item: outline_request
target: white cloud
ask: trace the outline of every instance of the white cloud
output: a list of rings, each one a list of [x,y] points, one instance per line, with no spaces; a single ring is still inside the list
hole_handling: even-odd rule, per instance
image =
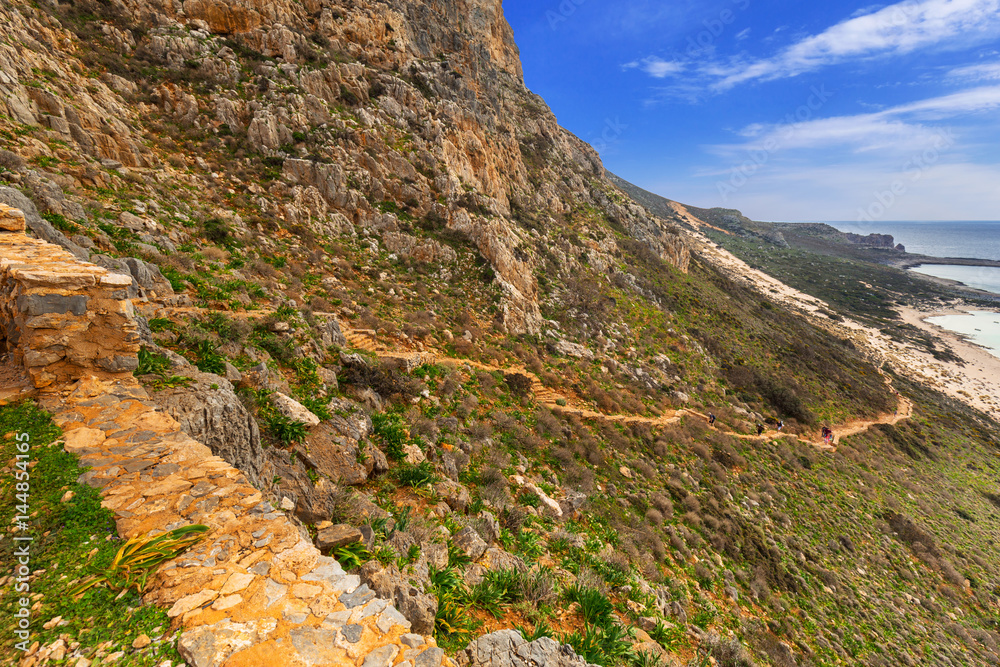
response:
[[[685,68],[683,64],[675,61],[667,61],[655,56],[651,56],[646,58],[628,63],[623,65],[623,69],[639,69],[652,77],[660,79],[681,73]]]
[[[629,63],[625,68],[637,68],[656,78],[678,74],[686,69],[692,69],[713,82],[711,87],[718,91],[730,89],[740,84],[756,80],[765,81],[791,77],[848,60],[889,55],[900,55],[930,48],[969,48],[988,38],[1000,36],[1000,0],[904,0],[845,20],[817,34],[806,37],[786,47],[773,57],[760,59],[734,58],[726,62],[704,62],[686,65],[676,61],[666,61],[654,56]],[[999,65],[964,68],[955,72],[968,76],[978,74],[986,78],[996,77]],[[744,39],[749,31],[745,30],[736,35],[737,42]]]
[[[720,198],[713,178],[704,184],[701,192],[676,186],[668,192],[671,198],[698,206],[725,206],[739,209],[752,219],[781,221],[858,220],[861,212],[868,214],[875,212],[873,231],[877,231],[878,220],[963,220],[994,219],[1000,204],[1000,191],[995,187],[1000,178],[1000,168],[957,160],[949,161],[949,155],[942,154],[940,161],[920,172],[875,164],[860,164],[821,166],[804,165],[782,166],[756,175],[724,202]],[[880,195],[891,205],[881,210],[875,205]],[[895,184],[897,193],[890,198],[885,195]]]
[[[961,114],[993,110],[1000,107],[1000,85],[978,87],[939,97],[900,106],[881,112],[882,115],[895,115],[912,114],[925,118],[943,118]]]
[[[714,85],[723,90],[754,79],[769,80],[790,77],[848,59],[889,54],[902,54],[948,42],[958,42],[966,48],[978,39],[1000,32],[1000,0],[906,0],[864,15],[851,18],[791,45],[775,57],[732,66],[724,77]]]
[[[876,112],[861,114],[769,124],[755,123],[744,127],[736,133],[747,140],[743,143],[719,145],[708,147],[709,152],[722,156],[732,156],[749,151],[766,151],[771,154],[780,150],[795,149],[837,148],[857,153],[884,150],[894,155],[923,148],[940,143],[942,137],[946,137],[951,144],[954,140],[947,131],[925,123],[931,121],[994,110],[1000,107],[1000,85],[978,87],[952,94],[900,105]]]
[[[978,82],[1000,80],[1000,62],[995,63],[980,64],[961,67],[953,69],[949,72],[947,76],[952,79]]]

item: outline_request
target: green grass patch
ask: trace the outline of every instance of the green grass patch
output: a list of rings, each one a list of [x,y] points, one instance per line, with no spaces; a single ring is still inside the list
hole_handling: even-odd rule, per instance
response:
[[[158,665],[164,661],[181,662],[165,610],[144,604],[139,594],[129,588],[122,592],[94,586],[75,599],[69,591],[93,570],[107,569],[121,546],[112,512],[102,507],[99,491],[75,482],[84,471],[75,456],[64,451],[57,441],[61,434],[48,415],[32,403],[23,403],[0,408],[0,450],[5,467],[0,482],[0,504],[6,539],[0,540],[0,562],[13,565],[17,560],[15,536],[29,536],[30,577],[27,591],[17,591],[11,581],[0,592],[0,614],[12,620],[23,596],[31,601],[29,643],[50,644],[64,636],[68,645],[79,641],[79,647],[66,654],[94,660],[101,644],[103,656],[120,651],[125,653],[115,664],[142,667]],[[0,645],[5,655],[17,655],[14,644],[22,640],[14,634],[14,622],[0,624]],[[28,529],[13,534],[10,519],[22,512],[26,500],[28,507]],[[18,441],[29,443],[26,471],[17,466]],[[131,649],[132,642],[143,633],[154,642],[144,649]],[[47,630],[42,626],[59,615],[63,620]],[[24,480],[16,480],[16,472],[27,472]],[[29,486],[17,488],[18,482]],[[72,497],[62,501],[71,491]]]

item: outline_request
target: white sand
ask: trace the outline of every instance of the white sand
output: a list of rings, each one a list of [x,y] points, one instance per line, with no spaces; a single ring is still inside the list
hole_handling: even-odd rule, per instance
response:
[[[952,332],[923,321],[936,315],[960,314],[957,301],[950,310],[918,310],[907,308],[899,309],[902,320],[943,341],[964,363],[939,361],[930,354],[909,343],[895,341],[879,331],[847,318],[839,322],[832,321],[820,311],[829,307],[824,301],[801,292],[758,270],[752,268],[731,253],[717,246],[701,232],[685,232],[693,251],[717,267],[733,280],[743,283],[810,318],[817,325],[843,338],[851,339],[861,349],[868,350],[876,363],[884,363],[899,374],[917,380],[1000,420],[1000,359],[981,347]],[[687,220],[707,226],[681,207],[677,205],[678,212]]]

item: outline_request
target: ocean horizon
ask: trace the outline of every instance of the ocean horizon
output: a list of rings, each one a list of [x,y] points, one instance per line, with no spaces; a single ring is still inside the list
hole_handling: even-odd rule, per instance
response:
[[[907,252],[935,257],[946,257],[1000,260],[1000,221],[893,221],[863,222],[831,221],[825,223],[843,232],[864,235],[873,234],[891,234],[897,244],[903,244]]]

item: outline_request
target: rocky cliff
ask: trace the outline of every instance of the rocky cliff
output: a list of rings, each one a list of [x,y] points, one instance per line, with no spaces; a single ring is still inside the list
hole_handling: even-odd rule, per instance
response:
[[[78,219],[86,215],[75,194],[88,187],[113,189],[120,181],[197,189],[231,213],[245,207],[292,226],[302,224],[319,233],[355,229],[380,238],[399,253],[436,261],[449,256],[432,237],[448,234],[472,245],[492,267],[502,297],[497,317],[507,331],[539,333],[542,322],[536,273],[543,267],[540,258],[581,210],[594,209],[652,247],[661,258],[685,270],[689,252],[673,229],[628,200],[607,180],[595,150],[561,128],[543,101],[524,87],[516,44],[498,1],[450,2],[230,2],[206,0],[98,3],[85,1],[35,10],[25,6],[0,9],[11,38],[0,49],[0,106],[13,133],[36,127],[8,161],[42,167],[20,180],[44,199],[47,212]],[[117,219],[162,251],[190,238],[183,229],[166,230],[156,216],[124,212]],[[275,178],[263,184],[250,176],[257,169],[270,170]],[[236,229],[252,237],[265,231],[245,225],[245,212]],[[614,241],[608,240],[599,252],[614,255]],[[564,262],[567,272],[578,269],[572,254]]]
[[[252,520],[167,567],[145,596],[181,618],[152,644],[176,642],[177,622],[198,630],[178,643],[191,665],[346,665],[498,665],[834,664],[991,664],[997,663],[997,576],[994,424],[895,377],[904,404],[861,349],[783,307],[781,301],[713,265],[722,255],[688,224],[770,251],[786,232],[727,210],[690,210],[610,179],[593,149],[561,128],[542,100],[526,89],[500,1],[306,0],[77,0],[0,5],[0,200],[24,212],[11,224],[118,275],[114,296],[137,311],[128,364],[108,369],[142,383],[141,407],[96,384],[60,419],[97,438],[83,480],[126,488],[120,438],[131,437],[165,463],[127,473],[141,486],[157,475],[183,477],[176,487],[131,487],[110,503],[131,535],[191,516],[222,532],[240,489]],[[23,666],[43,664],[50,654],[97,662],[149,650],[86,633],[89,606],[56,606],[74,575],[51,568],[64,587],[37,600],[41,647]],[[44,355],[28,359],[63,372],[74,352],[44,320],[28,321],[11,283],[7,332],[43,330]],[[155,411],[163,432],[126,429],[127,410]],[[261,553],[289,549],[311,562],[257,561]],[[440,641],[440,648],[399,630],[407,625]],[[834,447],[819,436],[825,424],[844,436]],[[186,586],[169,586],[167,568],[184,571]],[[97,322],[104,343],[125,329]],[[218,568],[235,558],[233,583]]]

